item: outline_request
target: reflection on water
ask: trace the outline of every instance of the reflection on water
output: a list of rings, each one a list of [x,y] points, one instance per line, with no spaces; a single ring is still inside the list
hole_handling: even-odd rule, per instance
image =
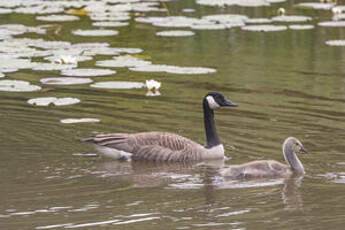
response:
[[[303,177],[291,177],[293,178],[286,179],[284,182],[284,186],[282,192],[282,199],[286,209],[289,210],[303,210],[303,200],[301,195],[299,191],[299,189],[301,185]]]

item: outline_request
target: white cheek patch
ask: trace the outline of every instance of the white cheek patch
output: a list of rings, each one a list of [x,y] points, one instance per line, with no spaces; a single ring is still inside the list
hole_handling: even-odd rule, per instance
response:
[[[219,108],[220,106],[214,99],[212,96],[207,96],[206,99],[210,108],[213,109]]]

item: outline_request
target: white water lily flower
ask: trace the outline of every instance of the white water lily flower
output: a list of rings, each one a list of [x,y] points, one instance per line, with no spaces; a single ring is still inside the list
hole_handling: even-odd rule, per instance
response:
[[[77,62],[77,57],[69,55],[59,55],[61,56],[53,61],[59,64],[77,64],[78,60]]]
[[[148,89],[148,90],[153,92],[154,93],[160,88],[161,84],[161,82],[156,81],[152,79],[150,80],[146,80],[146,86]]]
[[[279,8],[277,11],[277,13],[280,17],[281,16],[285,15],[286,12],[284,8]]]

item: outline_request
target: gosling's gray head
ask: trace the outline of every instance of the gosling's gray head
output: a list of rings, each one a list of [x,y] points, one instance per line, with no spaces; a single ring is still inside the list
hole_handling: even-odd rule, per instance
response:
[[[285,160],[290,166],[293,171],[299,174],[304,174],[305,172],[303,165],[296,155],[296,153],[303,152],[307,152],[307,151],[303,146],[299,140],[293,137],[290,137],[286,139],[283,144],[283,153]]]
[[[208,107],[209,108],[213,110],[220,107],[225,106],[236,106],[238,105],[234,103],[229,100],[222,94],[218,92],[210,92],[205,96],[204,101],[204,105],[205,103]]]
[[[306,153],[307,151],[303,146],[301,142],[296,138],[294,137],[289,137],[284,141],[283,146],[283,150],[288,150],[289,152],[298,153],[302,152]]]

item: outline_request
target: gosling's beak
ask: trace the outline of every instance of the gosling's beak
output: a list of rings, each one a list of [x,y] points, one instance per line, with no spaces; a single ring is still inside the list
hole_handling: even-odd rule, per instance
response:
[[[309,152],[302,146],[301,145],[300,152],[305,153]]]
[[[237,104],[230,101],[231,100],[225,99],[223,107],[224,106],[230,106],[237,107]]]

